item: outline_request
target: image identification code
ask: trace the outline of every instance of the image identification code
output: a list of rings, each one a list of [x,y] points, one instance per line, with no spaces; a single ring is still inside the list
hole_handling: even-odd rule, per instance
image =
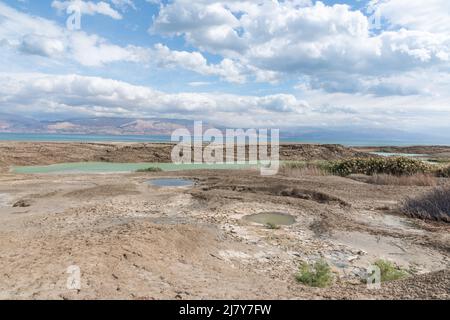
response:
[[[204,316],[208,318],[218,314],[231,317],[235,316],[256,315],[270,315],[272,307],[271,305],[241,305],[237,304],[231,305],[224,305],[220,308],[215,307],[211,306],[192,306],[188,304],[186,306],[182,306],[179,311],[179,315],[191,315]]]

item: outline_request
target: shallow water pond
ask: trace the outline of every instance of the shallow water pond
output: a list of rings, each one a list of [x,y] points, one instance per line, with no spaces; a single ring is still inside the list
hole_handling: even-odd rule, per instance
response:
[[[264,213],[261,213],[250,215],[243,217],[244,220],[266,225],[266,224],[283,225],[291,225],[295,223],[295,218],[292,216],[288,214],[276,212],[268,212]]]
[[[163,187],[185,187],[192,186],[194,185],[194,181],[186,179],[170,178],[172,179],[156,179],[148,180],[147,183],[154,186]]]
[[[22,174],[57,174],[104,173],[125,173],[134,172],[137,170],[153,167],[159,168],[164,171],[172,171],[209,169],[214,170],[226,169],[230,170],[249,169],[254,167],[253,165],[245,164],[184,164],[162,163],[119,163],[97,162],[84,162],[80,163],[65,163],[43,166],[17,166],[12,168],[11,172]]]

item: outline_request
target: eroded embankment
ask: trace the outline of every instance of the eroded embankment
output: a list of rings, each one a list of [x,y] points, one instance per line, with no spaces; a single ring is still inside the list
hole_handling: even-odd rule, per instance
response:
[[[141,163],[167,163],[171,162],[171,153],[174,145],[165,143],[62,143],[40,142],[0,142],[0,166],[4,167],[14,165],[20,166],[41,165],[46,165],[60,163],[87,162]],[[365,157],[370,156],[366,153],[360,152],[338,145],[282,144],[280,148],[280,156],[281,160],[333,160],[351,157]]]

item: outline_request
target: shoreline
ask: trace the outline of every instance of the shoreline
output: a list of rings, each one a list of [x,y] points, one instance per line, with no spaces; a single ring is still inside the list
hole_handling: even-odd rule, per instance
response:
[[[446,144],[423,144],[417,143],[401,145],[403,144],[394,144],[390,145],[384,144],[358,144],[354,145],[336,142],[325,142],[303,141],[286,141],[280,140],[279,144],[284,146],[295,145],[329,146],[342,146],[344,147],[362,150],[378,151],[381,149],[396,149],[419,148],[450,148],[450,143]],[[11,143],[34,143],[57,144],[83,144],[106,145],[118,145],[122,144],[126,145],[143,144],[166,145],[175,145],[179,142],[165,141],[125,141],[117,140],[113,141],[105,140],[94,140],[90,141],[74,140],[63,140],[59,141],[51,140],[6,140],[0,139],[0,144]],[[208,141],[203,143],[207,145]]]
[[[0,143],[11,142],[17,143],[22,142],[53,143],[93,143],[97,144],[110,143],[114,144],[125,143],[142,143],[165,144],[173,144],[177,142],[171,142],[171,136],[162,134],[158,135],[132,134],[128,135],[108,134],[58,133],[22,133],[0,132]],[[450,142],[441,143],[437,142],[419,141],[412,141],[414,142],[395,140],[363,140],[343,139],[331,140],[327,139],[309,140],[303,140],[299,137],[280,137],[280,144],[285,145],[293,144],[296,145],[300,144],[309,145],[340,145],[352,148],[388,148],[397,147],[401,148],[418,147],[450,147]]]
[[[89,162],[134,163],[171,163],[171,154],[175,143],[169,142],[162,143],[146,142],[72,142],[0,141],[0,166],[17,165],[15,166],[46,165],[61,163]],[[373,152],[383,152],[405,154],[424,154],[431,158],[450,158],[450,146],[411,146],[349,147],[337,144],[289,143],[281,142],[280,147],[280,161],[289,161],[337,160],[346,158],[373,157]]]

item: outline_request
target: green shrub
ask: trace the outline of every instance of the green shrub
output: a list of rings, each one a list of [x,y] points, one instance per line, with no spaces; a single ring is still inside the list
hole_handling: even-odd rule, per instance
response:
[[[413,175],[419,173],[426,173],[431,171],[431,167],[420,160],[402,157],[398,158],[360,158],[337,161],[332,163],[329,170],[334,174],[342,176],[347,176],[351,174],[363,174],[368,175],[381,174],[385,174],[398,176],[407,175]]]
[[[333,279],[333,275],[329,266],[325,261],[319,261],[313,264],[302,263],[296,276],[296,280],[301,283],[312,287],[316,287],[323,288],[328,286],[332,283]]]
[[[446,166],[448,167],[441,167],[436,170],[435,169],[435,174],[437,177],[450,178],[450,166]]]
[[[161,168],[157,167],[150,167],[148,168],[140,169],[135,172],[137,172],[141,173],[148,172],[162,172],[163,170]]]
[[[392,263],[388,261],[380,259],[373,264],[379,268],[380,268],[381,274],[381,280],[382,282],[389,281],[398,280],[403,278],[407,276],[407,272],[397,267]]]

